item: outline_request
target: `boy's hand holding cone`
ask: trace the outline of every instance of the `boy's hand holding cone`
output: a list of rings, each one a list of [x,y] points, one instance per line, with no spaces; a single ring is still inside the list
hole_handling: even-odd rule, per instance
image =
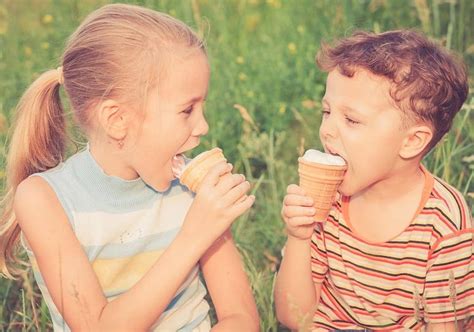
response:
[[[281,213],[286,225],[288,235],[295,239],[306,240],[310,239],[314,229],[315,222],[323,222],[326,220],[332,205],[335,199],[338,187],[341,183],[347,166],[342,158],[326,154],[313,150],[309,150],[304,156],[298,159],[299,165],[298,169],[300,177],[300,186],[294,185],[288,186]]]

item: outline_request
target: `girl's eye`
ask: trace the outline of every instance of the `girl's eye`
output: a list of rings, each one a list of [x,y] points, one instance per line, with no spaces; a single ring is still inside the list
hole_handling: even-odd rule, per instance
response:
[[[326,109],[324,109],[322,110],[323,116],[322,114],[323,118],[328,116],[330,113],[330,111]]]
[[[193,110],[193,106],[190,106],[190,107],[186,109],[183,111],[182,112],[186,114],[191,114]]]

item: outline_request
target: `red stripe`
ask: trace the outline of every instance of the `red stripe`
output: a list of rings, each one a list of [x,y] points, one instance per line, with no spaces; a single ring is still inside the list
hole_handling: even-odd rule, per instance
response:
[[[431,268],[430,271],[437,271],[450,270],[460,266],[465,266],[466,264],[466,260],[462,261],[450,264],[451,263],[447,263],[443,265],[436,267]]]
[[[339,227],[340,231],[343,232],[348,235],[353,239],[360,243],[362,243],[365,245],[373,247],[379,247],[391,249],[403,249],[408,247],[410,248],[414,248],[426,250],[427,246],[428,245],[424,245],[416,243],[412,243],[412,242],[396,244],[397,243],[368,243],[359,239],[358,238],[354,236],[354,234],[343,227]],[[345,243],[339,242],[340,244],[344,244]]]
[[[337,300],[335,299],[331,293],[329,293],[328,285],[324,284],[322,288],[322,291],[326,296],[330,303],[331,302],[336,309],[337,310],[332,310],[332,311],[339,319],[349,321],[354,321],[348,316],[346,316],[345,310],[341,306]],[[329,308],[332,309],[334,308]]]
[[[399,290],[383,290],[371,288],[372,287],[362,284],[360,281],[352,279],[349,281],[357,284],[357,286],[366,290],[370,293],[379,294],[377,295],[385,296],[389,295],[396,294],[400,297],[410,299],[414,298],[412,294],[406,294],[406,293]],[[347,276],[344,274],[338,271],[331,271],[331,275],[339,275],[341,279],[347,281]],[[351,295],[355,298],[360,298],[355,293],[347,290],[338,288],[338,291],[343,292],[349,295]],[[423,286],[423,284],[419,283],[417,284],[420,290]],[[409,291],[411,290],[406,290]]]
[[[447,206],[449,210],[449,205],[444,197],[441,195],[440,194],[435,188],[435,185],[432,192],[436,195],[434,195],[436,199],[440,200],[444,202],[445,206]]]
[[[333,255],[332,253],[328,252],[328,257],[336,258],[336,259],[344,264],[348,268],[350,268],[356,272],[358,272],[362,274],[370,275],[377,278],[381,278],[392,281],[401,280],[407,280],[411,282],[419,282],[417,281],[419,280],[414,277],[405,275],[389,276],[383,273],[388,273],[382,271],[379,273],[375,273],[377,272],[370,271],[364,268],[360,268],[354,265],[350,262],[341,261],[339,257],[340,256]]]
[[[450,186],[450,185],[445,182],[442,183],[444,184],[446,189],[453,195],[455,199],[455,203],[456,203],[458,208],[461,212],[461,229],[467,228],[466,227],[466,217],[464,208],[464,204],[462,204],[462,200],[463,201],[458,194],[459,193]]]
[[[446,218],[446,217],[437,210],[431,210],[425,209],[421,211],[420,214],[425,215],[434,215],[436,216],[438,220],[442,221],[444,225],[446,225],[452,232],[456,232],[459,231],[451,222],[451,220]]]
[[[345,250],[350,252],[355,255],[361,257],[365,259],[370,259],[371,261],[375,261],[384,262],[392,265],[395,267],[397,267],[401,265],[406,265],[406,262],[407,263],[421,267],[425,267],[427,263],[423,262],[420,262],[410,258],[393,258],[392,260],[363,253],[361,251],[357,251],[352,248],[351,248],[346,245],[344,245],[344,247],[341,247],[341,251],[344,248]],[[337,246],[337,241],[336,244]]]
[[[472,246],[472,242],[466,241],[465,242],[465,243],[460,244],[456,244],[456,245],[450,248],[446,249],[442,250],[444,249],[439,250],[428,259],[431,260],[438,258],[441,254],[443,254],[450,253],[456,251],[467,248]]]

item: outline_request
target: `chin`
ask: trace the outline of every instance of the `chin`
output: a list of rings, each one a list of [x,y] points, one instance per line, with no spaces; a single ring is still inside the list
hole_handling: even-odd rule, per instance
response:
[[[350,197],[351,196],[355,194],[354,188],[350,188],[348,185],[343,182],[338,189],[338,191],[341,195]]]
[[[150,184],[153,189],[159,192],[165,192],[170,188],[171,184],[171,182],[167,182],[167,183],[154,184]]]

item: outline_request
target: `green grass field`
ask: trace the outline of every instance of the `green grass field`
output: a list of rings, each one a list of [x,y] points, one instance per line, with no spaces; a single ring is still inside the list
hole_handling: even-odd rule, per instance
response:
[[[281,201],[287,185],[297,181],[296,160],[302,150],[309,147],[319,148],[318,129],[321,116],[320,100],[324,91],[325,75],[317,70],[313,60],[322,40],[329,40],[349,34],[356,29],[379,31],[401,28],[414,28],[422,31],[460,53],[471,68],[471,91],[474,68],[474,1],[465,0],[208,0],[160,0],[126,1],[169,13],[192,26],[205,37],[212,69],[211,85],[207,105],[207,117],[211,130],[196,153],[213,146],[220,146],[238,171],[244,173],[252,183],[257,200],[253,209],[234,224],[233,232],[246,265],[260,313],[262,331],[283,331],[276,321],[273,305],[272,287],[285,237],[283,224],[280,218]],[[0,138],[6,142],[15,106],[24,90],[40,72],[58,66],[65,40],[89,12],[111,1],[97,0],[0,0]],[[431,171],[457,187],[467,197],[472,212],[474,205],[473,171],[474,167],[474,96],[472,92],[456,120],[451,132],[435,150],[426,157],[425,164]],[[51,330],[49,316],[30,274],[25,274],[24,279],[13,282],[0,278],[0,328],[4,331]],[[0,180],[5,179],[4,164],[6,143],[0,147]]]

